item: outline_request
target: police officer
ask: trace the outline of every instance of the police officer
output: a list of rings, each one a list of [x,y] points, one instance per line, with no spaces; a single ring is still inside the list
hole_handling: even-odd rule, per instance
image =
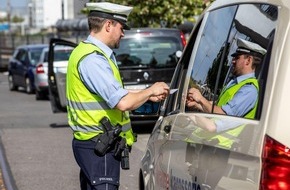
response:
[[[257,106],[258,99],[258,95],[259,87],[258,82],[255,76],[255,69],[260,63],[266,50],[257,44],[240,38],[237,41],[237,45],[238,47],[236,51],[232,56],[232,73],[236,78],[232,79],[222,91],[219,97],[218,103],[214,106],[213,111],[215,113],[231,115],[249,118],[254,118]],[[195,88],[191,88],[188,93],[187,106],[190,107],[194,107],[204,112],[210,113],[212,110],[212,103],[202,96],[199,90]]]
[[[68,122],[73,131],[73,140],[72,145],[75,158],[80,168],[80,181],[81,189],[115,190],[119,188],[120,160],[114,156],[113,146],[104,156],[96,154],[94,149],[96,145],[95,138],[104,133],[104,129],[100,122],[102,118],[107,117],[112,126],[121,125],[122,129],[120,136],[125,139],[127,145],[132,146],[135,140],[131,127],[128,110],[136,109],[148,100],[157,102],[165,99],[169,92],[169,88],[167,84],[163,82],[157,82],[147,89],[135,92],[124,89],[119,71],[112,49],[119,47],[120,40],[124,35],[124,30],[131,29],[127,24],[127,19],[132,9],[132,7],[103,2],[98,3],[87,3],[86,5],[89,11],[88,22],[90,33],[87,39],[81,42],[73,51],[70,57],[67,72],[67,84],[66,89],[68,105]]]

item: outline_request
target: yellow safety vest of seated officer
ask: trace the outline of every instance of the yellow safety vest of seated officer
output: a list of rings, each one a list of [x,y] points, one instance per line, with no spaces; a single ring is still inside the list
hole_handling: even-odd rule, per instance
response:
[[[81,42],[75,49],[72,53],[69,60],[69,66],[68,64],[66,83],[67,81],[66,90],[66,94],[68,103],[67,107],[69,124],[74,132],[74,137],[79,140],[88,140],[94,137],[103,132],[100,122],[101,119],[106,116],[110,121],[112,125],[120,124],[122,127],[122,131],[120,135],[125,138],[128,145],[132,145],[135,140],[131,126],[128,112],[123,112],[115,108],[110,108],[106,103],[102,97],[96,94],[91,93],[86,87],[80,79],[80,75],[78,71],[78,65],[81,60],[88,55],[92,53],[97,53],[103,55],[108,61],[113,72],[115,79],[122,85],[121,77],[118,69],[114,62],[103,53],[102,50],[93,44],[89,43]]]
[[[226,148],[231,148],[232,144],[236,141],[237,138],[244,128],[246,126],[242,125],[239,125],[241,126],[236,126],[235,128],[219,133],[212,133],[200,128],[197,129],[193,132],[194,136],[197,136],[210,142],[214,140],[218,140],[217,143],[218,146]],[[219,100],[217,104],[219,106],[221,106],[225,104],[230,101],[239,90],[239,89],[245,85],[250,84],[254,85],[257,89],[257,91],[259,91],[259,87],[257,79],[253,78],[248,78],[241,82],[232,86],[221,93]],[[247,118],[252,119],[254,118],[256,113],[258,100],[257,100],[254,107],[243,117]]]

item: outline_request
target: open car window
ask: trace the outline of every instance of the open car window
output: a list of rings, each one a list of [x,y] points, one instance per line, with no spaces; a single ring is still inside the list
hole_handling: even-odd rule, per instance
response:
[[[188,88],[189,89],[193,87],[198,89],[207,100],[212,101],[214,106],[216,105],[223,88],[232,78],[232,70],[231,63],[232,59],[231,54],[234,53],[237,48],[236,42],[238,38],[253,42],[267,50],[267,53],[264,57],[260,65],[256,70],[256,78],[258,79],[260,88],[259,93],[258,108],[258,112],[256,115],[256,120],[259,116],[263,100],[263,96],[265,89],[265,85],[267,76],[269,60],[271,53],[271,45],[273,40],[277,17],[277,8],[271,5],[257,4],[243,4],[238,6],[230,6],[210,12],[206,20],[204,20],[205,26],[197,51],[193,66],[190,72],[190,80]],[[186,108],[187,112],[197,111],[196,109]]]

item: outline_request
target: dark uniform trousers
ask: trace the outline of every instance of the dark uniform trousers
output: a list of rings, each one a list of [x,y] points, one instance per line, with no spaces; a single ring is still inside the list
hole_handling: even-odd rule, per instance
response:
[[[80,182],[81,190],[117,190],[119,186],[120,170],[120,161],[114,157],[114,152],[112,151],[107,153],[105,156],[101,157],[95,154],[94,148],[95,146],[95,142],[90,140],[82,141],[73,138],[72,145],[73,151],[75,159],[78,164],[80,168]]]

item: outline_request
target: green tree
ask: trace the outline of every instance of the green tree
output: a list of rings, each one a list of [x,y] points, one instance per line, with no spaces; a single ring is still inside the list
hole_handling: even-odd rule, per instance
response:
[[[166,0],[168,1],[160,0],[110,0],[109,2],[132,6],[134,7],[132,13],[130,14],[129,21],[132,27],[159,27],[162,22],[164,27],[174,27],[182,23],[186,20],[193,22],[195,22],[195,16],[200,15],[203,10],[214,0]],[[95,0],[91,0],[91,2],[98,2]],[[84,12],[86,11],[84,8]]]
[[[13,16],[10,21],[10,22],[15,23],[20,23],[24,21],[24,18],[17,16]],[[0,22],[8,22],[8,18],[6,17],[2,17],[4,18],[0,18]]]
[[[11,20],[11,22],[16,23],[20,23],[24,21],[24,18],[16,16],[13,16]]]

